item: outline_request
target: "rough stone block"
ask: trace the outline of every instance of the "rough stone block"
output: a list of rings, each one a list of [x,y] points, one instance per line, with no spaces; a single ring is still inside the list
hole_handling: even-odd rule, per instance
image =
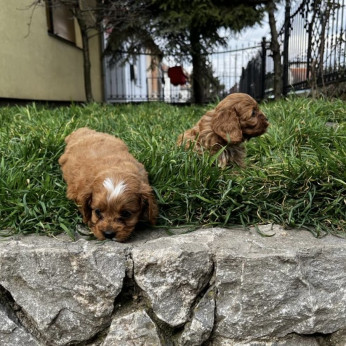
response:
[[[86,344],[101,346],[136,344],[138,340],[144,345],[176,344],[181,346],[202,344],[216,346],[293,346],[297,345],[314,346],[341,346],[346,344],[346,240],[330,236],[317,240],[308,232],[292,230],[287,231],[278,226],[261,226],[260,231],[273,236],[263,237],[254,230],[213,228],[169,237],[163,232],[150,231],[148,238],[142,233],[139,239],[135,237],[126,244],[81,240],[74,242],[38,236],[0,242],[0,345],[32,346]]]
[[[161,342],[155,324],[144,310],[140,310],[114,319],[111,324],[110,329],[106,338],[102,345],[103,346],[113,346],[117,345],[126,346],[140,345],[147,346],[160,346]]]
[[[38,342],[18,324],[9,318],[9,317],[3,306],[0,305],[0,346],[40,346]]]
[[[213,262],[208,248],[205,244],[201,243],[196,244],[193,237],[183,236],[155,240],[134,248],[132,252],[132,256],[134,263],[134,277],[137,283],[149,298],[151,302],[154,313],[163,321],[174,327],[184,324],[187,320],[191,312],[192,305],[198,295],[201,291],[209,282],[213,268]]]
[[[44,339],[48,340],[57,345],[64,345],[69,342],[87,340],[101,330],[110,323],[114,300],[121,291],[125,274],[125,259],[124,250],[121,246],[115,247],[113,243],[87,242],[83,240],[74,243],[60,241],[45,237],[29,237],[19,241],[9,241],[6,246],[0,246],[0,285],[6,289],[21,308],[25,317],[23,321],[34,326]]]

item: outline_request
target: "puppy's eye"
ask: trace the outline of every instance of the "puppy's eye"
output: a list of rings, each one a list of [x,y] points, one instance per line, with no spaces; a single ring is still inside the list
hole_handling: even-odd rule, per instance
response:
[[[131,212],[127,210],[122,210],[120,214],[121,218],[126,219],[128,219],[132,214]]]
[[[257,114],[255,108],[252,112],[251,117],[255,117],[256,115]]]
[[[102,218],[102,214],[100,210],[101,209],[95,209],[94,211],[97,217],[100,219]]]

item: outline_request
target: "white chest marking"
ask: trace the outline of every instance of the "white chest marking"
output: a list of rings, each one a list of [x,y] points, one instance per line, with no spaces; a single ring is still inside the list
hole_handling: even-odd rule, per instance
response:
[[[115,185],[114,184],[113,180],[110,178],[106,178],[103,183],[103,185],[106,189],[108,193],[107,198],[108,202],[109,201],[117,197],[123,193],[126,189],[126,184],[122,181],[121,181]]]

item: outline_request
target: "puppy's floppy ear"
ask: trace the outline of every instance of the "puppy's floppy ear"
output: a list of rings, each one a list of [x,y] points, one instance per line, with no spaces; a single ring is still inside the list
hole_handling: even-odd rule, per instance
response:
[[[146,220],[144,221],[149,221],[149,223],[153,225],[156,223],[156,219],[158,215],[158,209],[154,195],[154,194],[150,186],[146,184],[142,184],[141,191],[141,198],[142,208],[141,219]]]
[[[78,201],[78,205],[79,211],[81,212],[83,219],[83,221],[86,225],[90,221],[92,213],[91,205],[92,197],[92,193],[90,192],[79,195]]]
[[[240,125],[238,117],[234,109],[221,109],[223,110],[216,111],[212,119],[211,127],[215,133],[228,142],[235,143],[239,143],[243,141],[243,136]]]

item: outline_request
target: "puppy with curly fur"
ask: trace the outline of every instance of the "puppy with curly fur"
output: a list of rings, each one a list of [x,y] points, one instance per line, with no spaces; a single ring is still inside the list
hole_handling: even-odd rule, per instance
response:
[[[65,138],[66,146],[65,151],[58,161],[63,173],[63,177],[67,184],[67,197],[76,202],[86,224],[90,227],[96,237],[102,241],[106,238],[124,242],[130,235],[139,221],[147,221],[154,225],[159,211],[151,188],[148,181],[148,175],[143,165],[136,160],[129,152],[127,147],[123,141],[111,135],[95,131],[88,128],[80,128]]]
[[[252,138],[262,135],[266,130],[269,125],[267,118],[260,110],[256,101],[250,95],[243,93],[234,93],[229,95],[218,104],[215,109],[210,110],[198,121],[196,125],[179,136],[177,144],[181,146],[184,142],[186,148],[193,146],[194,150],[200,154],[206,149],[212,155],[225,148],[218,158],[220,167],[225,167],[234,163],[241,167],[244,166],[245,149],[243,142]]]

